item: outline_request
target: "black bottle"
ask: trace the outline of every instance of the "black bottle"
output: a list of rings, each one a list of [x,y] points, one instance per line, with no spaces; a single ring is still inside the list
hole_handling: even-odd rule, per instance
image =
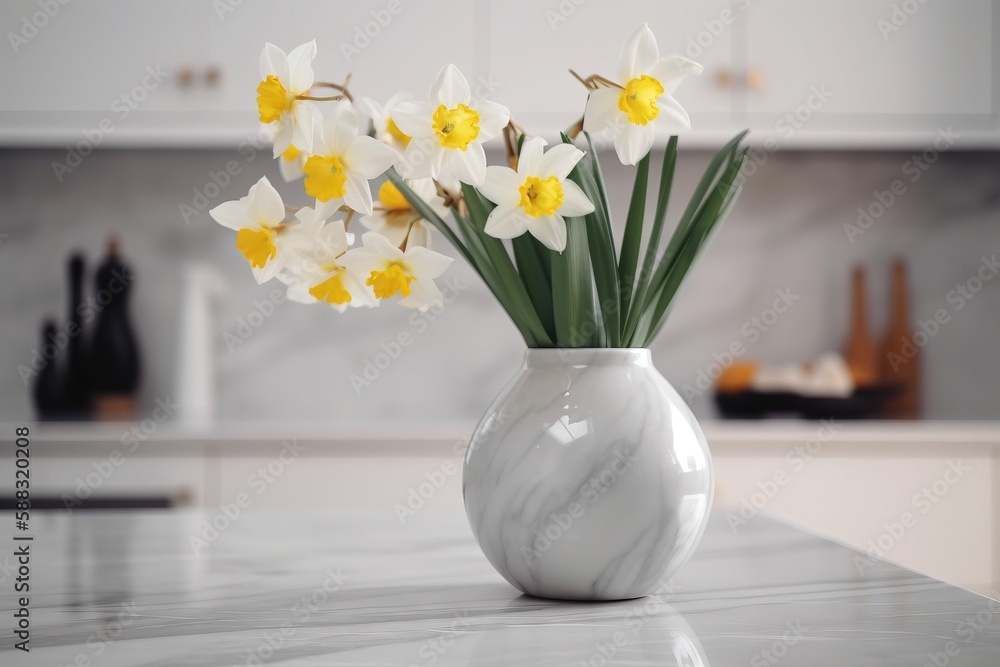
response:
[[[58,362],[60,361],[59,355],[53,354],[45,356],[47,361],[34,378],[32,390],[32,395],[37,416],[41,420],[52,420],[61,418],[63,409],[63,389]],[[43,325],[41,342],[39,350],[43,350],[56,345],[56,325],[54,320],[48,319]]]
[[[66,363],[63,396],[63,408],[67,418],[76,419],[85,419],[89,417],[90,403],[90,385],[84,338],[84,324],[82,314],[86,307],[83,297],[83,280],[85,268],[85,261],[82,254],[74,254],[69,261],[69,312],[66,332],[69,337],[66,353]]]
[[[96,271],[95,280],[95,298],[99,308],[91,345],[92,387],[97,397],[134,395],[140,381],[140,361],[138,347],[127,309],[127,299],[134,278],[130,270],[119,258],[117,241],[112,238],[108,244],[108,254]]]

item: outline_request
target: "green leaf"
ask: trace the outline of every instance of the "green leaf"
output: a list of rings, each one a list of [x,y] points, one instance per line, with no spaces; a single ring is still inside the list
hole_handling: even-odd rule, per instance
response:
[[[582,218],[567,218],[567,245],[562,253],[554,253],[552,257],[552,280],[554,320],[557,346],[567,348],[594,347],[600,325],[594,316],[591,268],[588,253],[587,226]]]
[[[650,154],[648,153],[638,164],[625,226],[618,269],[618,279],[620,298],[623,312],[628,313],[630,301],[633,295],[633,290],[636,280],[636,271],[642,238],[649,170]]]
[[[605,217],[610,221],[611,217],[606,189],[606,182],[603,175],[598,156],[589,133],[583,132],[588,144],[589,154],[592,158],[593,171],[593,175],[599,190],[600,202]],[[594,202],[596,207],[598,202]]]
[[[626,345],[630,345],[641,313],[655,265],[661,237],[669,202],[676,165],[678,137],[672,135],[665,150],[661,170],[656,209],[640,272],[637,278],[634,292],[631,297],[622,338]]]
[[[511,240],[518,272],[522,278],[533,305],[549,337],[554,340],[556,336],[554,321],[551,285],[546,268],[547,260],[543,260],[539,248],[546,253],[550,252],[527,233]]]
[[[586,155],[577,165],[568,177],[578,185],[595,205],[595,211],[583,217],[586,225],[593,279],[597,289],[598,306],[600,311],[603,330],[597,337],[610,347],[620,347],[620,319],[621,309],[619,297],[617,260],[611,224],[601,203],[601,185],[594,179],[595,169],[593,163],[597,161],[596,155],[591,153]],[[563,133],[563,142],[570,141]]]
[[[514,311],[533,336],[535,344],[528,343],[529,347],[537,346],[546,347],[552,345],[552,341],[543,324],[527,291],[525,283],[515,267],[506,248],[501,240],[486,234],[484,230],[487,219],[494,206],[470,185],[463,183],[462,190],[469,212],[469,217],[477,236],[485,250],[489,262],[496,273],[504,291],[509,295]]]
[[[743,150],[739,155],[732,158],[722,176],[689,226],[689,233],[679,241],[677,253],[668,259],[668,265],[662,285],[657,289],[656,302],[647,321],[648,330],[644,335],[643,345],[647,346],[661,329],[672,301],[692,265],[711,234],[724,219],[735,202],[741,189],[735,185],[739,172],[746,160],[747,150]]]

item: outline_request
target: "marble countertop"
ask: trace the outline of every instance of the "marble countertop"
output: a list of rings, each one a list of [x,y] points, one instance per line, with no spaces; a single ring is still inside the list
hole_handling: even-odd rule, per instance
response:
[[[993,667],[1000,664],[1000,604],[884,562],[874,562],[846,548],[766,519],[756,519],[736,533],[714,518],[694,559],[655,596],[617,603],[567,603],[524,597],[496,574],[479,551],[462,516],[438,514],[427,508],[406,522],[367,513],[273,514],[229,509],[232,516],[204,512],[33,513],[31,531],[30,654],[12,650],[10,611],[5,612],[0,664],[96,667],[246,665],[546,665],[817,666]],[[6,611],[16,608],[10,557],[0,557],[0,601]],[[7,514],[0,537],[12,545],[12,518]]]

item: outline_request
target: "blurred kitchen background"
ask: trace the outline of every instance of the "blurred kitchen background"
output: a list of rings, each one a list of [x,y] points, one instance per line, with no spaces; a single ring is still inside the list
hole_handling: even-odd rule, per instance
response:
[[[94,272],[112,235],[135,276],[128,309],[141,357],[140,412],[167,398],[180,404],[176,420],[257,421],[448,422],[474,420],[520,362],[522,342],[486,289],[460,261],[448,272],[456,298],[440,312],[416,315],[394,308],[341,314],[283,302],[277,282],[256,286],[229,234],[207,215],[211,206],[242,196],[262,174],[281,184],[278,165],[258,136],[254,101],[260,46],[270,40],[287,50],[316,36],[319,78],[340,80],[351,72],[354,93],[383,100],[398,89],[424,95],[441,64],[456,61],[480,94],[504,102],[527,130],[551,137],[580,117],[586,93],[566,69],[615,75],[619,46],[639,22],[648,19],[662,46],[702,62],[706,72],[685,82],[677,97],[692,115],[694,131],[683,138],[672,213],[675,220],[712,152],[732,133],[749,126],[753,145],[743,199],[684,287],[665,332],[653,346],[657,364],[703,418],[717,415],[713,386],[735,343],[739,361],[806,362],[826,351],[844,351],[851,330],[853,266],[866,269],[867,335],[881,347],[891,322],[891,263],[905,260],[910,334],[944,308],[948,315],[902,364],[919,369],[919,418],[988,419],[998,416],[1000,360],[994,349],[1000,318],[1000,281],[976,280],[1000,270],[989,262],[1000,244],[1000,141],[995,88],[994,4],[988,0],[926,5],[863,0],[834,3],[780,1],[576,3],[427,1],[154,3],[103,0],[82,4],[5,2],[0,19],[14,36],[0,68],[8,90],[0,110],[1,274],[1,419],[20,420],[34,411],[22,371],[42,345],[42,320],[55,317],[57,333],[68,324],[67,256],[81,250],[88,259],[84,298],[93,293]],[[623,219],[632,177],[609,153],[604,160],[615,210]],[[286,202],[305,202],[300,182],[279,186]],[[386,359],[401,332],[413,340],[395,359]]]
[[[616,76],[620,46],[637,26],[648,20],[664,53],[676,52],[705,64],[702,76],[689,78],[676,94],[695,127],[681,142],[669,223],[675,221],[713,152],[739,130],[749,127],[752,146],[742,199],[683,287],[666,328],[653,347],[655,363],[706,423],[725,496],[737,507],[795,443],[809,441],[817,426],[778,427],[722,421],[715,385],[734,394],[754,389],[754,374],[765,367],[773,388],[825,353],[844,355],[858,387],[874,391],[844,415],[872,417],[868,430],[845,429],[840,436],[858,455],[813,468],[795,481],[811,494],[813,514],[802,519],[860,545],[877,532],[879,496],[859,496],[831,509],[845,478],[904,477],[918,486],[940,472],[943,442],[985,462],[955,516],[978,512],[983,521],[959,536],[973,545],[958,558],[927,550],[919,535],[896,554],[972,587],[999,580],[992,555],[1000,540],[983,497],[994,498],[1000,405],[1000,264],[1000,109],[997,82],[999,6],[991,0],[928,2],[913,0],[483,0],[243,1],[11,0],[0,6],[5,44],[0,64],[0,369],[0,422],[19,423],[35,417],[32,368],[50,317],[57,335],[70,324],[69,258],[83,254],[82,299],[95,295],[98,268],[128,267],[127,319],[117,313],[104,339],[138,350],[100,363],[118,365],[118,383],[98,393],[100,415],[154,425],[145,436],[207,442],[213,433],[240,433],[258,441],[310,432],[316,438],[460,440],[519,365],[524,343],[486,289],[460,260],[445,275],[446,307],[422,314],[391,307],[346,313],[285,302],[279,283],[256,285],[229,232],[210,220],[208,209],[241,196],[265,174],[289,203],[306,203],[300,181],[285,184],[255,121],[259,50],[267,40],[286,50],[317,38],[316,78],[350,81],[354,94],[383,100],[403,89],[423,98],[440,66],[453,61],[468,75],[475,93],[506,104],[523,128],[552,140],[581,116],[587,93],[567,70]],[[236,463],[177,465],[173,479],[147,469],[135,479],[176,489],[176,479],[221,479],[193,491],[196,503],[225,501],[227,483],[272,454],[264,447]],[[128,429],[79,425],[99,408],[83,407],[48,441],[126,442]],[[623,220],[634,174],[605,150],[602,156],[615,215]],[[790,491],[770,508],[794,516],[805,505]],[[94,356],[97,318],[79,339],[83,354]],[[925,421],[891,430],[882,420],[890,417]],[[298,479],[299,495],[330,478]],[[754,408],[737,403],[734,416],[753,416]],[[98,449],[79,449],[79,469]],[[908,455],[916,461],[907,478],[900,461]],[[953,515],[940,514],[934,525],[954,525]],[[816,416],[844,408],[820,403]],[[65,371],[68,353],[60,353],[53,365]],[[393,477],[405,489],[412,470]],[[927,545],[941,538],[928,527]],[[490,161],[504,159],[498,144]]]

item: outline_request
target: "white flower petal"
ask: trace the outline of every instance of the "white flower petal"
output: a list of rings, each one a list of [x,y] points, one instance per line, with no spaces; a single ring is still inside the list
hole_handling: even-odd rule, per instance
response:
[[[275,278],[284,267],[284,258],[279,254],[271,259],[261,268],[252,267],[252,272],[258,284],[263,284]]]
[[[691,123],[689,115],[673,97],[662,97],[657,101],[660,108],[660,113],[655,122],[657,128],[668,132],[672,135],[676,135],[682,133],[691,129]]]
[[[338,103],[327,117],[323,120],[323,135],[326,146],[332,155],[343,156],[358,135],[358,125],[356,113],[349,101],[343,100]]]
[[[417,247],[409,247],[405,253],[405,262],[413,271],[417,277],[433,279],[443,274],[453,261],[453,258],[444,255],[419,246]]]
[[[404,254],[399,248],[393,245],[384,237],[378,234],[371,232],[367,232],[362,237],[362,241],[365,248],[382,258],[392,261],[399,261],[404,259]]]
[[[541,177],[555,176],[561,181],[567,178],[580,160],[584,157],[585,153],[570,144],[561,143],[550,148],[540,159],[536,174]]]
[[[384,125],[386,116],[386,108],[374,99],[366,97],[362,97],[355,100],[354,104],[356,111],[360,113],[372,121],[378,131],[380,125]]]
[[[485,178],[486,164],[486,158],[483,146],[479,143],[471,143],[466,150],[452,149],[447,150],[447,160],[444,167],[461,181],[477,187],[482,184]]]
[[[273,157],[278,158],[292,145],[293,133],[293,120],[289,115],[285,114],[278,120],[267,126],[272,129],[273,153]]]
[[[423,311],[433,306],[439,306],[443,304],[443,297],[442,293],[433,280],[418,278],[410,283],[411,295],[400,300],[400,305],[409,308],[417,308]]]
[[[309,101],[296,101],[292,107],[292,144],[304,152],[313,153],[314,130],[319,121],[319,110]]]
[[[477,142],[487,141],[499,135],[510,120],[510,112],[508,108],[502,105],[486,100],[479,100],[474,108],[480,115],[479,125],[480,127],[480,132],[477,138]]]
[[[347,250],[350,244],[352,235],[347,234],[343,220],[334,220],[325,225],[322,229],[320,236],[323,243],[334,255],[338,255]]]
[[[379,270],[384,267],[386,259],[378,253],[366,247],[361,248],[353,248],[338,259],[338,264],[348,269],[353,273],[359,276],[369,276],[371,271]],[[372,231],[365,234],[373,234],[377,236],[381,236]]]
[[[647,74],[658,80],[664,88],[664,94],[672,95],[687,76],[701,74],[704,68],[700,64],[677,55],[673,55],[659,61]]]
[[[517,173],[523,176],[536,176],[541,173],[539,170],[541,165],[544,148],[548,143],[540,137],[530,137],[525,139],[522,144],[520,153],[518,158]]]
[[[563,216],[574,217],[589,214],[595,210],[595,204],[591,202],[584,192],[575,182],[568,180],[562,181],[563,193],[563,204],[558,208],[558,213]]]
[[[284,181],[289,182],[302,178],[304,174],[303,169],[304,162],[297,157],[290,160],[280,156],[278,159],[280,172]]]
[[[387,238],[393,245],[400,246],[406,238],[407,230],[406,226],[390,224],[386,218],[385,213],[380,211],[375,211],[371,216],[362,216],[360,220],[362,225],[366,228]]]
[[[562,252],[565,248],[567,240],[567,235],[566,224],[563,218],[557,214],[552,216],[542,216],[535,220],[529,225],[528,230],[533,236],[547,247],[557,252]]]
[[[635,165],[651,150],[655,136],[655,129],[652,122],[645,125],[638,125],[631,123],[625,123],[616,134],[614,144],[619,160],[626,165]]]
[[[600,88],[590,93],[587,103],[584,116],[584,130],[592,135],[596,136],[604,132],[614,132],[621,124],[624,115],[617,105],[621,93],[618,89]]]
[[[632,34],[622,49],[619,73],[620,79],[619,83],[623,84],[648,72],[660,61],[658,46],[655,37],[646,23]]]
[[[284,205],[280,196],[276,190],[270,183],[266,177],[262,177],[250,190],[247,211],[249,216],[252,221],[263,226],[276,226],[281,223],[285,216]]]
[[[507,203],[514,204],[519,201],[520,195],[518,191],[524,180],[523,176],[508,167],[495,165],[486,167],[484,181],[478,188],[479,192],[489,200],[498,205]]]
[[[316,215],[324,219],[328,219],[338,212],[338,210],[343,203],[343,198],[333,198],[325,202],[317,200],[316,201],[315,205]]]
[[[424,178],[422,179],[410,179],[406,181],[407,185],[441,217],[444,217],[450,212],[444,201],[437,193],[437,186],[432,178]]]
[[[416,221],[409,230],[409,236],[407,242],[408,248],[421,247],[431,249],[431,238],[430,231],[427,224],[422,221]]]
[[[529,226],[533,219],[527,216],[519,206],[509,204],[496,207],[489,215],[484,230],[489,235],[501,239],[508,239],[518,237],[528,230]]]
[[[249,201],[246,197],[239,200],[228,201],[218,205],[209,211],[210,216],[218,223],[223,226],[233,230],[238,230],[251,227],[253,225],[248,212],[248,205]]]
[[[293,49],[287,56],[287,61],[289,68],[289,77],[288,82],[290,86],[289,92],[295,95],[301,94],[307,91],[313,86],[314,78],[312,64],[317,52],[316,40],[312,40]]]
[[[267,76],[274,75],[281,81],[283,85],[287,85],[290,77],[290,71],[288,59],[285,53],[275,45],[270,43],[266,43],[261,53],[260,64],[261,78],[265,80]]]
[[[440,163],[444,149],[438,144],[423,140],[412,140],[404,152],[401,164],[399,165],[401,174],[406,179],[438,178],[438,174],[435,170],[435,165]]]
[[[346,176],[344,201],[348,206],[356,211],[367,214],[371,214],[373,210],[373,201],[368,181],[358,174],[349,171]]]
[[[402,132],[411,137],[426,137],[434,134],[432,123],[432,115],[434,111],[431,105],[427,103],[408,101],[399,103],[388,110],[388,114],[394,121]]]
[[[367,179],[373,179],[384,173],[393,163],[398,156],[393,149],[368,136],[357,136],[344,153],[345,167],[350,170],[358,172]]]
[[[450,109],[454,108],[461,104],[469,104],[471,100],[471,93],[467,79],[455,65],[449,64],[441,69],[431,88],[430,97],[432,105],[443,105]]]

